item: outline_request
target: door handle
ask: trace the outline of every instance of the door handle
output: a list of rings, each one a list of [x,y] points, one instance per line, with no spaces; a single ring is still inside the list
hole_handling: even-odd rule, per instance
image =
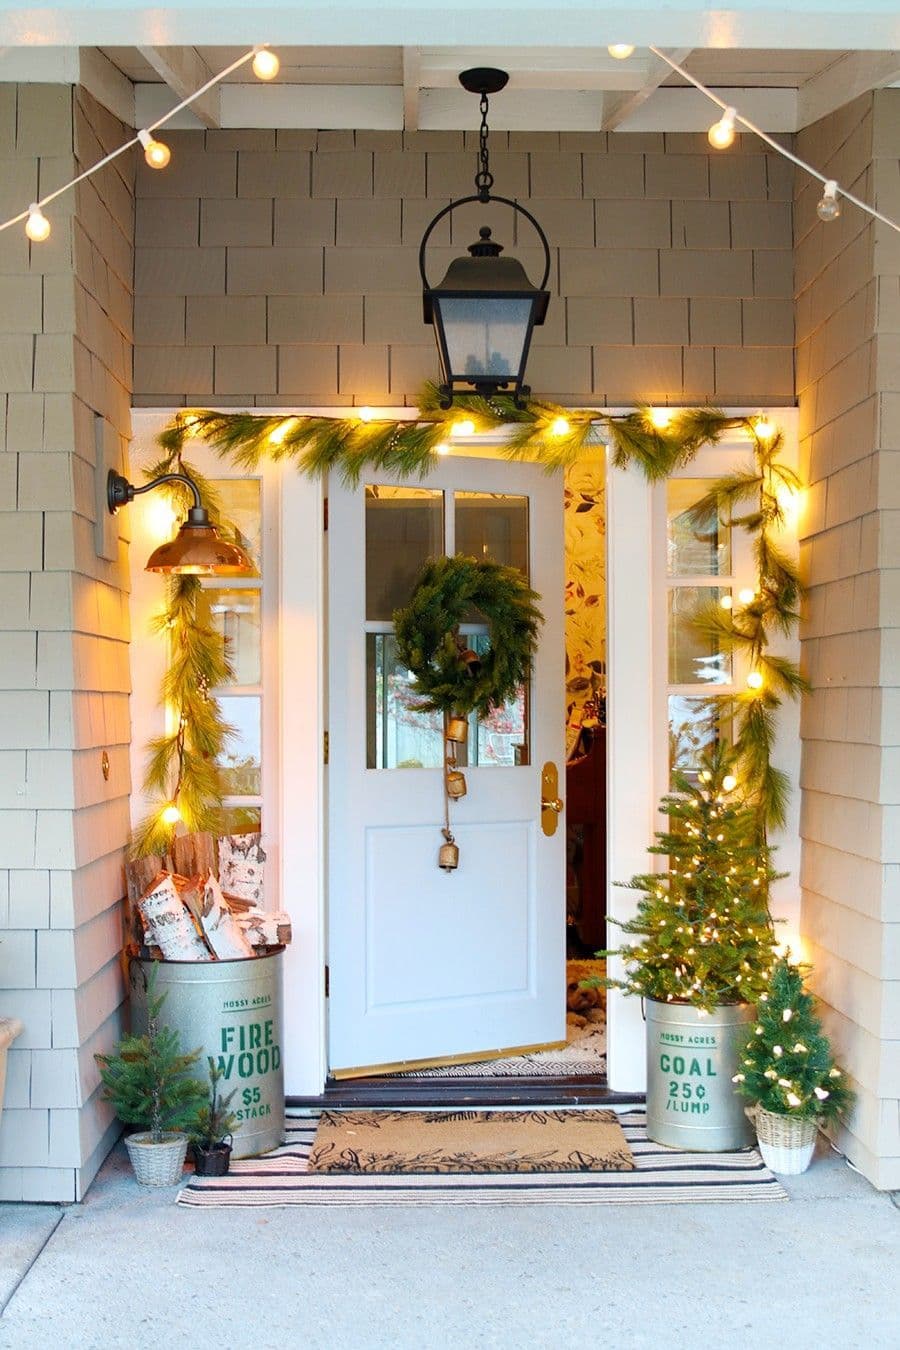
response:
[[[549,761],[543,765],[541,776],[541,827],[545,836],[552,836],[556,833],[559,817],[564,808],[564,802],[558,794],[559,787],[558,772],[555,763]]]

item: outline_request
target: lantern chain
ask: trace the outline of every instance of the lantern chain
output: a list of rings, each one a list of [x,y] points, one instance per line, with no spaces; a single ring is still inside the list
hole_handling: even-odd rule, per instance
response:
[[[483,202],[490,200],[490,190],[494,182],[494,178],[490,171],[488,142],[489,130],[487,118],[489,109],[489,101],[486,93],[482,92],[480,101],[481,121],[479,133],[479,169],[475,176],[475,184],[479,198]]]

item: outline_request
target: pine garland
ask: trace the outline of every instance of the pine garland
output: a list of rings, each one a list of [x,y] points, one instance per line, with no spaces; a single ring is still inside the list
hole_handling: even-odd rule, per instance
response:
[[[733,1079],[740,1094],[768,1112],[800,1119],[833,1120],[852,1106],[853,1094],[842,1071],[834,1063],[830,1045],[814,1009],[814,999],[804,988],[804,968],[783,957],[776,964],[755,1009],[755,1024],[749,1033],[740,1060],[740,1068]]]
[[[754,461],[748,469],[721,479],[692,510],[697,522],[705,523],[713,509],[755,538],[757,592],[751,604],[725,612],[712,605],[697,612],[694,622],[726,651],[743,650],[761,684],[737,696],[709,696],[720,719],[732,714],[738,727],[735,746],[742,785],[756,807],[759,834],[764,843],[766,827],[784,823],[788,788],[786,776],[771,763],[776,712],[784,697],[797,698],[807,686],[797,667],[768,650],[774,634],[794,632],[801,589],[794,564],[780,552],[773,536],[784,521],[783,494],[797,489],[797,476],[776,458],[783,442],[781,435],[763,436],[754,417],[731,417],[714,408],[673,409],[664,423],[648,406],[618,416],[594,409],[570,409],[535,399],[518,409],[509,395],[456,395],[452,409],[442,410],[435,385],[424,387],[418,411],[408,420],[361,417],[281,416],[201,410],[179,413],[159,438],[162,458],[146,472],[150,478],[175,469],[193,477],[209,510],[215,515],[215,496],[206,480],[182,460],[185,446],[193,436],[204,441],[226,462],[254,471],[266,460],[291,462],[302,473],[318,477],[334,471],[349,485],[357,485],[365,471],[424,478],[437,463],[438,450],[464,418],[477,433],[512,429],[503,447],[510,458],[535,458],[550,471],[574,462],[600,440],[608,440],[614,467],[636,467],[651,481],[661,481],[691,460],[700,448],[736,430],[750,435]],[[179,820],[190,830],[215,828],[224,792],[216,765],[229,731],[208,691],[231,678],[221,638],[197,622],[198,583],[193,578],[173,578],[161,626],[168,631],[175,658],[162,693],[175,718],[176,732],[153,743],[146,787],[156,801],[151,815],[136,831],[132,851],[136,856],[168,852]]]
[[[490,561],[457,555],[426,561],[408,606],[396,611],[393,617],[398,657],[415,676],[414,691],[420,698],[420,710],[467,715],[474,710],[481,718],[515,696],[520,686],[528,679],[542,616],[536,605],[538,598],[519,570]],[[473,660],[458,637],[459,624],[473,607],[489,621],[490,649]]]

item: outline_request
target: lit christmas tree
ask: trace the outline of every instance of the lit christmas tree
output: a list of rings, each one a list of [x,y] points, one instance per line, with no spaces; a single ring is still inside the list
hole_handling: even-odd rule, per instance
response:
[[[717,748],[704,759],[695,784],[683,774],[673,776],[673,793],[662,799],[661,810],[669,817],[669,829],[658,833],[649,851],[668,858],[668,871],[634,876],[628,887],[643,892],[635,918],[617,925],[639,940],[605,955],[621,955],[627,964],[625,979],[603,981],[633,994],[663,1002],[682,1001],[707,1011],[722,1005],[756,1002],[763,995],[775,957],[775,939],[768,901],[770,884],[778,874],[772,869],[770,848],[760,840],[757,814],[735,794],[736,784],[725,748]]]
[[[804,988],[804,970],[785,957],[776,962],[768,985],[756,1007],[756,1020],[741,1058],[740,1069],[733,1079],[739,1093],[770,1113],[802,1119],[832,1120],[852,1105],[853,1094],[842,1071],[835,1066],[829,1042],[814,1011],[814,998]]]

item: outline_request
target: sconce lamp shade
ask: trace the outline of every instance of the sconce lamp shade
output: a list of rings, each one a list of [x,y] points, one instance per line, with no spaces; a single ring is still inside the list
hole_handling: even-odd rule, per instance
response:
[[[242,548],[221,538],[217,527],[211,522],[207,511],[202,505],[199,491],[191,478],[183,474],[166,474],[141,487],[136,487],[114,470],[110,470],[107,481],[107,502],[110,513],[115,514],[120,506],[130,503],[134,498],[165,483],[176,481],[185,484],[194,494],[194,502],[176,537],[155,549],[148,560],[144,570],[170,575],[187,575],[229,577],[245,577],[257,575],[255,565]]]

